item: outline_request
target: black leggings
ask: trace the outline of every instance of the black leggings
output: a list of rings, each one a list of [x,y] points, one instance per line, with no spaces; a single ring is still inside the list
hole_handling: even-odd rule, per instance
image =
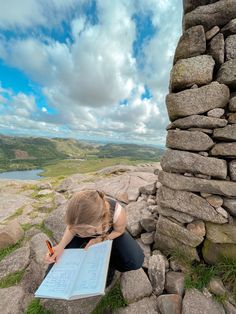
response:
[[[115,269],[121,272],[124,272],[141,268],[144,260],[144,254],[142,250],[136,240],[132,238],[132,236],[126,231],[122,235],[118,237],[113,240],[110,260],[109,264],[109,268]],[[81,248],[85,246],[91,238],[90,237],[86,238],[82,238],[75,236],[71,241],[65,248],[66,249]],[[54,263],[51,263],[46,271],[45,278],[52,267]]]

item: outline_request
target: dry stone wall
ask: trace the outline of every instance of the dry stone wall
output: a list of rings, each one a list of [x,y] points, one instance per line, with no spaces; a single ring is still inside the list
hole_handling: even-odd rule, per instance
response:
[[[180,249],[184,251],[193,259],[199,260],[203,256],[206,262],[215,264],[222,254],[229,256],[236,260],[236,0],[211,1],[207,0],[183,0],[184,11],[183,22],[183,32],[176,49],[170,77],[169,92],[166,98],[166,104],[170,121],[166,143],[168,149],[161,161],[162,170],[159,174],[159,180],[162,184],[158,191],[158,210],[159,216],[155,239],[156,248],[164,250]]]

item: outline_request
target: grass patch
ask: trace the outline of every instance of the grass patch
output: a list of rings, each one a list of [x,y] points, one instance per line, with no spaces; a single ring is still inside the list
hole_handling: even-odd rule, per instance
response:
[[[38,299],[34,299],[28,306],[24,313],[25,314],[51,314],[51,312],[45,309],[44,308],[40,303],[40,300]]]
[[[217,273],[221,278],[226,287],[228,287],[232,292],[235,299],[236,299],[236,261],[230,257],[222,256],[219,261],[215,266]]]
[[[192,265],[192,262],[190,258],[186,254],[184,251],[178,248],[170,249],[168,253],[170,254],[169,260],[173,260],[176,261],[186,269],[191,269]]]
[[[192,266],[190,271],[185,277],[185,288],[188,289],[195,288],[201,291],[203,290],[203,288],[207,286],[212,278],[217,274],[216,270],[214,266],[209,266],[205,264],[201,263],[193,266]]]
[[[221,304],[224,304],[226,300],[227,302],[229,298],[229,297],[227,293],[220,295],[214,295],[213,293],[213,299],[217,302]]]
[[[104,296],[96,307],[93,311],[92,314],[100,314],[104,313],[105,310],[114,310],[119,308],[124,307],[128,304],[124,298],[121,292],[120,286],[120,282],[118,281],[117,281],[112,289]]]
[[[14,219],[23,214],[23,212],[25,205],[21,207],[16,210],[15,213],[14,213],[10,216],[5,219],[4,222],[7,222]]]
[[[1,279],[0,280],[0,288],[7,288],[14,285],[18,284],[21,280],[22,279],[25,272],[25,270],[23,270],[21,271],[15,272],[6,276]]]
[[[23,241],[23,239],[19,240],[16,244],[8,246],[8,247],[1,249],[0,250],[0,261],[6,257],[8,255],[17,249],[20,248]]]
[[[24,231],[27,231],[33,227],[35,225],[32,225],[28,223],[24,224],[21,225],[21,226]]]

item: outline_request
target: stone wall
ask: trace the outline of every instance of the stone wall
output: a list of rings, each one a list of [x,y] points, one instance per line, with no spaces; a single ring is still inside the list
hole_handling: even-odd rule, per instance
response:
[[[162,159],[161,164],[163,170],[159,174],[159,180],[162,184],[158,192],[158,210],[160,215],[158,219],[155,246],[164,250],[180,249],[184,251],[193,259],[199,260],[202,256],[206,262],[214,264],[221,255],[232,256],[236,261],[236,0],[211,1],[207,0],[183,0],[184,9],[183,24],[183,32],[176,49],[170,77],[169,92],[166,98],[166,104],[170,121],[166,143],[168,149]]]

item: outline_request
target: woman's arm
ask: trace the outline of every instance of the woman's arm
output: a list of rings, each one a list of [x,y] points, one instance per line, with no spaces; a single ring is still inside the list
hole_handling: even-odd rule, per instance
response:
[[[69,229],[69,227],[67,226],[64,233],[62,238],[58,245],[64,249],[71,240],[73,239],[74,235]]]
[[[127,217],[126,212],[124,207],[122,207],[119,203],[118,207],[119,205],[121,208],[121,210],[117,220],[113,225],[113,231],[105,238],[111,240],[112,240],[118,237],[124,233],[126,228],[127,221]]]

